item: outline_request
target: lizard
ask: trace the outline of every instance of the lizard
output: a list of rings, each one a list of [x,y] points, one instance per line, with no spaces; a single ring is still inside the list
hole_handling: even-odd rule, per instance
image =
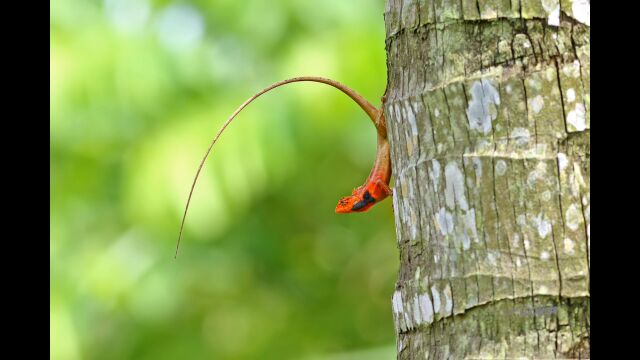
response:
[[[253,95],[237,108],[222,126],[213,139],[199,165],[190,190],[182,219],[176,247],[175,258],[177,256],[186,217],[195,186],[201,170],[213,147],[226,128],[243,109],[258,97],[278,87],[295,82],[315,82],[329,85],[343,92],[359,105],[372,121],[377,131],[377,149],[375,161],[369,176],[363,185],[353,190],[351,195],[340,199],[335,209],[335,213],[343,213],[366,212],[374,205],[392,194],[389,185],[391,176],[390,147],[387,136],[387,129],[383,110],[377,108],[353,90],[334,80],[322,77],[308,76],[301,76],[288,79],[274,83]],[[381,99],[384,104],[385,95]]]

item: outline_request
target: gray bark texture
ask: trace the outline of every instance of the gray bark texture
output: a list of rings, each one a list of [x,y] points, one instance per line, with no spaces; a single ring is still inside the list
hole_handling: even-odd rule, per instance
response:
[[[385,12],[388,85],[384,109],[388,127],[395,180],[393,202],[401,267],[392,301],[399,359],[483,359],[504,358],[569,359],[590,357],[590,137],[590,5],[588,0],[388,0]]]

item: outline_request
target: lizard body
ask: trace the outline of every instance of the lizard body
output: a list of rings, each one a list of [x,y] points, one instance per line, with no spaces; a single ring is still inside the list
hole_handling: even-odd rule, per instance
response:
[[[362,108],[372,121],[377,131],[377,151],[374,165],[365,184],[353,190],[352,195],[341,198],[335,209],[336,213],[366,212],[376,203],[392,194],[388,186],[391,175],[390,152],[385,121],[383,112],[375,107],[364,98],[348,87],[336,81],[320,77],[305,76],[292,78],[275,83],[265,88],[248,99],[240,105],[223,125],[214,138],[201,161],[192,184],[183,215],[181,226],[176,248],[176,258],[187,213],[194,188],[205,161],[220,136],[226,128],[239,113],[243,109],[254,100],[263,94],[273,89],[286,84],[305,81],[323,83],[338,89],[347,95]]]

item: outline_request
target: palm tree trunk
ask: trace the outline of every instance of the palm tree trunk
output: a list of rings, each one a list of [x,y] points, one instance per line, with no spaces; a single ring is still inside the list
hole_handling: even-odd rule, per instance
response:
[[[590,167],[589,0],[388,0],[385,14],[388,85],[384,109],[389,132],[395,181],[393,198],[401,266],[392,303],[399,359],[528,358],[589,358],[589,322]]]

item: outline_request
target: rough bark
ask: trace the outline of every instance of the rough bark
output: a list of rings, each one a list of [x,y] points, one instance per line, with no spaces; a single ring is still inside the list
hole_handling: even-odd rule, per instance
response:
[[[384,109],[389,132],[395,181],[393,198],[401,266],[392,304],[397,336],[397,350],[399,359],[556,358],[589,358],[589,328],[590,167],[589,0],[389,0],[385,12],[388,81],[387,98]]]

